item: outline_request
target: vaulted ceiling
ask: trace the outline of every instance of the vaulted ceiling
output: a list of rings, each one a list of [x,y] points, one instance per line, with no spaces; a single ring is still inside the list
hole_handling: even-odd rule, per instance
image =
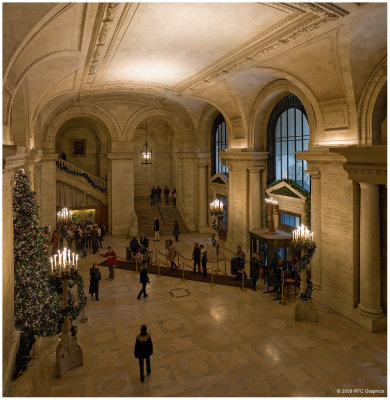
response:
[[[33,121],[45,107],[53,109],[59,102],[74,101],[101,93],[114,94],[118,99],[138,92],[162,102],[166,99],[179,103],[189,111],[200,110],[205,103],[210,103],[231,115],[238,114],[245,119],[259,90],[272,80],[286,78],[308,87],[319,102],[330,101],[329,92],[333,97],[344,98],[348,89],[356,102],[371,72],[386,54],[386,3],[123,3],[3,3],[3,72],[4,104],[3,123],[8,125],[11,106],[18,90],[23,90],[26,95],[29,115]]]

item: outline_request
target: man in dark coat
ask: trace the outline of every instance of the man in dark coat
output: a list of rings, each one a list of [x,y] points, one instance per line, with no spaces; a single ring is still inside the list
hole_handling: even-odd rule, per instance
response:
[[[98,238],[98,232],[95,226],[92,226],[90,233],[90,237],[92,246],[92,253],[95,254],[98,252],[99,245]]]
[[[154,241],[158,241],[160,240],[159,231],[159,225],[160,225],[158,217],[157,216],[155,217],[154,226],[155,236]]]
[[[197,272],[196,271],[196,265],[198,265],[198,271],[200,274],[200,265],[201,251],[197,242],[195,242],[193,251],[192,258],[194,260],[193,273]]]
[[[165,204],[168,205],[169,203],[169,196],[168,198],[170,191],[169,189],[166,185],[163,192],[164,193],[165,199]]]
[[[250,261],[250,276],[252,280],[252,288],[255,292],[256,290],[256,285],[257,281],[259,278],[259,270],[260,266],[258,254],[256,253],[254,253]]]
[[[144,236],[146,235],[142,235],[139,242],[141,246],[141,250],[145,250],[148,249],[149,245],[149,240]]]
[[[98,264],[93,264],[92,268],[90,270],[90,278],[89,295],[90,293],[92,298],[94,293],[97,301],[99,301],[99,282],[101,279],[101,274],[98,268]]]
[[[203,273],[203,277],[207,277],[207,251],[205,250],[203,245],[201,243],[200,247],[201,253],[202,258],[201,259]]]
[[[153,206],[154,206],[154,204],[156,200],[156,193],[154,185],[153,188],[151,190],[150,197],[151,201],[150,205]]]
[[[135,345],[134,352],[135,358],[139,359],[140,374],[140,378],[143,383],[145,379],[144,370],[144,361],[146,358],[146,371],[148,376],[151,374],[150,357],[153,353],[153,345],[151,335],[147,332],[147,328],[146,324],[141,326],[140,334],[137,335]]]
[[[132,258],[134,262],[137,257],[140,249],[140,245],[136,237],[134,236],[130,242],[130,247],[132,254]]]
[[[137,297],[139,300],[141,297],[142,292],[146,298],[148,295],[146,292],[146,286],[148,282],[150,282],[147,274],[146,261],[145,259],[143,262],[142,260],[142,265],[140,271],[140,283],[142,284],[142,288]]]
[[[158,185],[155,191],[155,195],[157,196],[157,200],[156,201],[160,203],[161,203],[161,199],[162,189],[158,186],[160,185]]]

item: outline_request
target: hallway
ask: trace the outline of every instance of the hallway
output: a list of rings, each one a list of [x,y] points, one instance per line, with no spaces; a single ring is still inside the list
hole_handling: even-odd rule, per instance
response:
[[[150,297],[137,300],[136,296],[140,288],[138,273],[117,269],[114,282],[106,280],[109,271],[101,266],[102,278],[100,289],[100,302],[90,299],[86,309],[87,323],[78,323],[78,340],[84,352],[84,365],[68,372],[60,379],[54,378],[55,339],[43,339],[38,347],[39,358],[31,361],[28,370],[17,380],[13,382],[12,396],[84,396],[317,396],[339,396],[337,389],[380,389],[386,394],[386,332],[370,333],[341,316],[328,311],[319,305],[319,323],[305,322],[294,322],[292,318],[294,301],[291,297],[286,307],[273,300],[275,294],[265,294],[261,280],[257,292],[219,285],[214,287],[208,284],[150,275],[151,284],[147,288]],[[152,373],[142,384],[139,379],[138,363],[133,355],[135,337],[142,323],[147,323],[154,345],[154,354],[151,359]],[[89,269],[93,261],[101,262],[103,258],[89,254],[80,264],[87,292],[89,283]],[[109,237],[103,242],[117,250],[118,256],[123,257],[128,240]],[[201,241],[201,236],[188,234],[181,237],[180,250],[189,255],[194,239]]]

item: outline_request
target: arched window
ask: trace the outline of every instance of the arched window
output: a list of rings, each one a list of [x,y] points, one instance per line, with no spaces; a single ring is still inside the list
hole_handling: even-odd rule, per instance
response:
[[[276,180],[285,179],[293,180],[306,190],[310,192],[310,175],[304,172],[307,168],[306,161],[296,159],[294,152],[308,150],[309,134],[309,127],[306,112],[301,102],[295,95],[291,94],[281,99],[272,112],[268,129],[268,145],[269,157],[268,182],[271,183]]]
[[[228,170],[227,166],[220,163],[220,157],[219,153],[227,149],[228,145],[228,134],[226,124],[223,117],[220,113],[215,120],[213,124],[212,131],[212,175],[219,173],[223,173],[228,174]]]

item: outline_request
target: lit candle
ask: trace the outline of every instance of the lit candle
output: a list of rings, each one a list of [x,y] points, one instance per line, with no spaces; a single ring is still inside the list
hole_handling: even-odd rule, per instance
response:
[[[62,261],[61,263],[62,259],[61,261],[62,256],[60,252],[59,257],[59,265],[60,269],[61,267]]]
[[[71,264],[75,265],[75,260],[74,253],[72,253],[73,261],[73,263]]]
[[[56,260],[57,254],[54,255],[54,259],[55,269],[57,266],[57,264]]]
[[[70,250],[68,250],[68,261],[70,264]]]
[[[50,258],[51,264],[51,273],[53,273],[53,258],[52,257]]]

